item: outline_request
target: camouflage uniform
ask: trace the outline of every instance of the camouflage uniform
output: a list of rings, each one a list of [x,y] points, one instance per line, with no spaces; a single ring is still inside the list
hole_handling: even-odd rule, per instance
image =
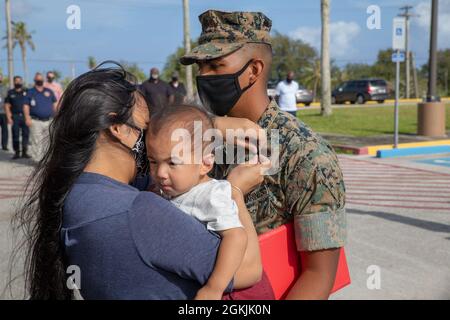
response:
[[[271,129],[279,130],[279,171],[272,175],[266,176],[262,184],[246,196],[246,204],[259,235],[293,220],[296,235],[297,247],[299,251],[310,251],[341,247],[345,245],[346,235],[345,191],[342,173],[335,153],[328,143],[304,124],[291,115],[280,110],[273,99],[257,123],[266,130],[269,140]],[[271,24],[270,20],[261,13],[247,13],[243,12],[227,13],[216,11],[207,11],[200,16],[203,28],[200,45],[181,59],[182,63],[189,64],[198,60],[213,59],[238,50],[247,42],[267,43]],[[216,179],[224,179],[235,165],[216,165],[213,174]]]

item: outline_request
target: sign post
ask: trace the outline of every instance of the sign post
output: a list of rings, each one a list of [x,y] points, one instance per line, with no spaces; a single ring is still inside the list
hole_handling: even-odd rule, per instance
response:
[[[392,61],[396,63],[396,75],[395,92],[394,131],[394,148],[398,148],[399,132],[399,109],[398,102],[399,98],[400,66],[400,62],[403,62],[405,57],[403,52],[405,49],[405,35],[406,23],[405,18],[401,17],[395,17],[393,21],[393,47],[394,53],[392,56]]]

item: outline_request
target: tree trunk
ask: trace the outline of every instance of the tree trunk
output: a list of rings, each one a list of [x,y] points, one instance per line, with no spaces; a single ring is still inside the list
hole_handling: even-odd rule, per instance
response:
[[[331,103],[331,84],[330,65],[329,42],[329,12],[330,0],[321,0],[321,20],[322,24],[321,37],[321,66],[322,70],[321,77],[322,90],[321,101],[321,112],[322,116],[328,116],[332,114]]]
[[[184,28],[184,41],[185,53],[186,53],[190,52],[191,48],[190,30],[189,9],[189,0],[183,0],[183,6]],[[188,65],[190,66],[186,66],[186,83],[187,97],[188,101],[193,99],[192,65]]]
[[[317,101],[317,96],[316,98],[317,92],[318,79],[317,77],[314,81],[313,90],[313,100],[316,101]]]
[[[21,51],[22,61],[24,72],[24,85],[25,87],[28,83],[28,71],[26,61],[26,49],[24,45],[22,48],[21,46]]]
[[[13,79],[14,75],[13,64],[13,54],[12,41],[11,22],[10,1],[11,0],[5,0],[6,21],[7,37],[7,49],[8,69],[9,87],[13,89]]]

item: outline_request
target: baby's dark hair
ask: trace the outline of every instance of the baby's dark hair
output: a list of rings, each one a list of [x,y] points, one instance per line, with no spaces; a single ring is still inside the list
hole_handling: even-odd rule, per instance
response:
[[[202,135],[209,129],[213,129],[214,127],[212,116],[205,111],[202,107],[189,104],[175,104],[166,106],[160,109],[154,114],[151,116],[149,128],[151,135],[156,136],[163,130],[168,129],[174,129],[174,125],[176,124],[176,129],[181,128],[187,130],[192,137],[195,135],[195,127],[194,123],[197,121],[201,121],[202,127]],[[210,143],[209,141],[203,141],[202,145],[204,147]]]

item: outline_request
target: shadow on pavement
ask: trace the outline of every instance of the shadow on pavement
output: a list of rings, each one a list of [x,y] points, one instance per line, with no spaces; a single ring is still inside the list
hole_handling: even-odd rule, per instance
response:
[[[12,158],[14,154],[13,152],[9,151],[5,151],[1,150],[0,153],[0,162],[7,162],[13,165],[30,166],[31,166],[35,165],[35,161],[34,161],[31,159],[17,159],[13,160]]]
[[[419,219],[415,218],[407,217],[400,215],[389,213],[383,212],[367,211],[355,209],[347,209],[348,213],[364,215],[369,215],[373,216],[387,220],[401,223],[416,227],[435,232],[450,233],[450,225]],[[445,239],[450,240],[450,237]]]

